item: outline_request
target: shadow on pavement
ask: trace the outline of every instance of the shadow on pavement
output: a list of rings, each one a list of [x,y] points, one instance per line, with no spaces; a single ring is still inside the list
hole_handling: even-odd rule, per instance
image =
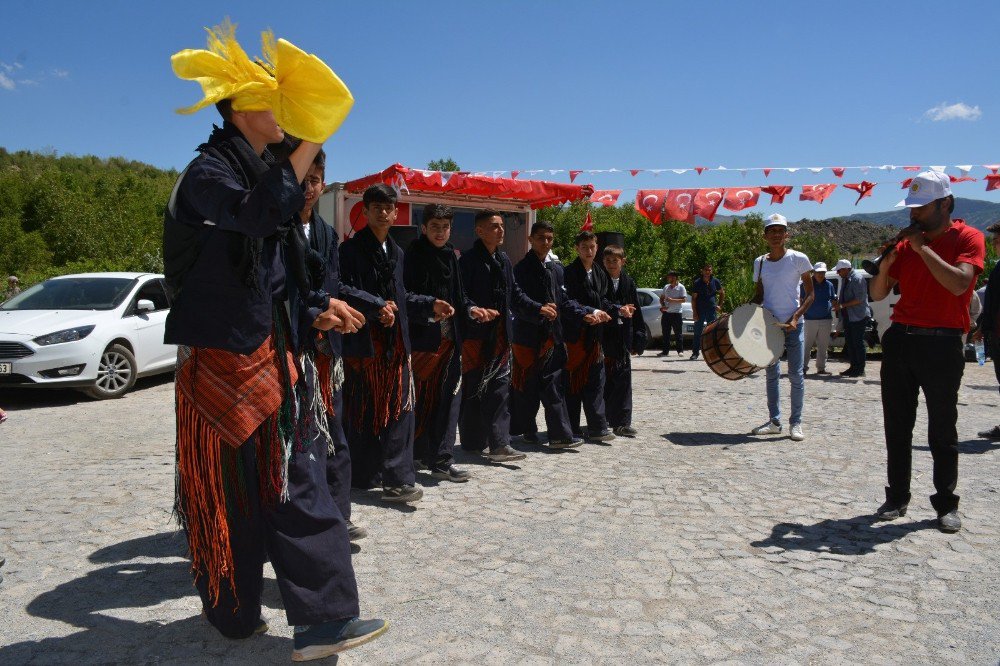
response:
[[[787,439],[783,434],[772,437],[751,436],[747,434],[721,433],[700,431],[698,432],[679,432],[665,433],[661,437],[674,444],[684,446],[725,446],[759,442],[766,442]]]
[[[0,407],[10,413],[38,408],[55,407],[75,404],[83,402],[94,402],[94,400],[76,389],[65,389],[21,388],[9,387],[0,387]],[[121,399],[127,400],[129,395],[136,392],[172,383],[175,375],[171,372],[154,375],[138,379],[132,391]]]
[[[802,550],[847,555],[860,555],[874,552],[876,546],[897,540],[915,531],[936,527],[936,521],[931,519],[911,522],[877,522],[872,514],[845,519],[828,519],[812,525],[793,523],[779,523],[774,526],[770,538],[750,543],[757,548],[778,547],[784,550]]]
[[[996,441],[983,439],[973,439],[958,442],[958,450],[960,454],[982,454],[994,451],[1000,451],[1000,441]],[[914,450],[929,451],[929,446],[914,446]]]
[[[351,493],[351,503],[359,505],[379,507],[396,510],[403,513],[411,513],[417,510],[419,506],[419,501],[415,504],[410,504],[403,502],[388,502],[381,499],[382,492],[381,488],[366,489],[352,488]]]
[[[243,662],[260,662],[262,651],[283,653],[291,647],[285,638],[264,635],[243,641],[230,641],[222,637],[199,615],[163,624],[132,620],[138,609],[152,608],[169,601],[197,595],[192,582],[189,563],[185,558],[186,542],[181,532],[169,532],[131,540],[97,550],[88,557],[91,562],[110,565],[92,571],[41,594],[29,603],[26,610],[32,616],[58,621],[80,630],[66,636],[24,641],[0,647],[0,663],[151,663],[164,661],[197,662],[219,658],[220,649],[228,656]],[[265,580],[265,604],[277,598],[276,583]]]

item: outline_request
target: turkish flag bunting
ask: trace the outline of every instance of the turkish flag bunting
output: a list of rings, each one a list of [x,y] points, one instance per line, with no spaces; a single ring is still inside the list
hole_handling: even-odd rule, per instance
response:
[[[901,189],[908,189],[912,183],[913,179],[914,178],[909,178],[902,181],[901,182]]]
[[[713,221],[717,211],[724,198],[725,191],[722,189],[699,189],[694,199],[693,210],[694,214],[698,215],[709,221]]]
[[[843,167],[832,167],[831,169],[835,176],[839,178],[843,177],[843,176],[845,172],[845,168]]]
[[[576,177],[581,173],[582,173],[582,170],[569,170],[569,174],[571,183],[574,182]]]
[[[996,174],[992,174],[985,176],[987,183],[986,191],[988,191],[1000,189],[1000,175]]]
[[[904,170],[912,172],[916,172],[920,171],[921,167],[922,166],[903,166]]]
[[[732,189],[726,189],[723,205],[726,209],[733,211],[739,211],[747,208],[751,208],[757,205],[761,191],[760,187],[752,187],[754,188]]]
[[[834,190],[837,184],[821,184],[817,185],[803,185],[799,200],[801,201],[810,200],[821,204]]]
[[[792,186],[782,185],[774,185],[761,188],[761,192],[771,195],[771,204],[779,203],[783,203],[785,197],[792,192]]]
[[[700,174],[707,168],[702,166],[703,167],[696,167],[694,168],[698,175],[702,175]]]
[[[869,181],[863,181],[860,183],[847,183],[843,184],[844,188],[850,189],[858,192],[859,196],[856,201],[855,206],[859,203],[861,199],[870,196],[876,184]]]
[[[765,178],[769,176],[769,175],[772,170],[772,168],[762,168]]]
[[[516,179],[520,173],[520,171],[512,170],[511,173],[511,177],[512,179]]]
[[[655,225],[661,224],[662,220],[663,202],[668,193],[668,190],[637,190],[635,203],[637,212],[647,218]]]
[[[951,183],[972,182],[976,182],[976,179],[970,176],[966,176],[958,177],[949,174],[949,179]]]
[[[983,165],[983,167],[989,169],[993,174],[997,174],[1000,169],[1000,165]]]
[[[582,226],[580,227],[580,231],[593,231],[593,224],[591,214],[589,210],[588,211],[585,220]]]
[[[692,224],[694,223],[694,198],[700,190],[694,189],[679,189],[677,190],[669,190],[665,200],[666,213],[667,219],[682,221]]]
[[[630,173],[633,177],[635,176],[643,170],[641,169],[629,169]]]
[[[591,203],[598,204],[605,206],[614,206],[617,202],[622,190],[596,190],[591,194],[590,199]],[[639,207],[637,203],[637,208]]]

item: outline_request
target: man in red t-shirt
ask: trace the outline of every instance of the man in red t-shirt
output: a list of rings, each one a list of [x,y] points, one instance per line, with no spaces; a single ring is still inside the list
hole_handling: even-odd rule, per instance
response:
[[[962,527],[957,510],[959,498],[955,493],[958,474],[957,396],[964,369],[963,340],[970,326],[969,305],[977,274],[984,270],[985,244],[982,232],[950,218],[955,206],[947,174],[927,170],[913,179],[906,199],[897,205],[910,208],[911,225],[900,233],[901,240],[883,260],[879,272],[870,283],[871,300],[883,300],[898,283],[900,298],[893,311],[893,323],[882,337],[881,387],[887,454],[888,483],[885,503],[875,512],[879,520],[892,520],[905,515],[910,498],[912,436],[920,390],[924,392],[928,413],[928,443],[933,457],[935,494],[930,497],[941,531],[956,532]]]

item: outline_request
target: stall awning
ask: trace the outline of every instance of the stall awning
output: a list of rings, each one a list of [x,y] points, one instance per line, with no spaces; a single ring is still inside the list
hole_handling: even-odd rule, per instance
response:
[[[451,173],[408,168],[400,164],[394,164],[381,172],[344,183],[344,190],[358,194],[372,184],[383,183],[394,187],[404,192],[440,193],[509,200],[528,204],[534,209],[585,199],[594,191],[592,185],[579,185],[533,180],[520,180],[509,178],[498,178],[461,172]]]

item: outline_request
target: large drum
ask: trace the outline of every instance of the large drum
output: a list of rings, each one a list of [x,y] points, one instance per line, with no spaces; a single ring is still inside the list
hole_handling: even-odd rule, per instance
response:
[[[745,304],[738,307],[730,314],[724,315],[706,327],[701,340],[703,359],[718,376],[730,380],[738,380],[777,362],[784,348],[785,333],[776,318],[761,306],[754,304]]]

